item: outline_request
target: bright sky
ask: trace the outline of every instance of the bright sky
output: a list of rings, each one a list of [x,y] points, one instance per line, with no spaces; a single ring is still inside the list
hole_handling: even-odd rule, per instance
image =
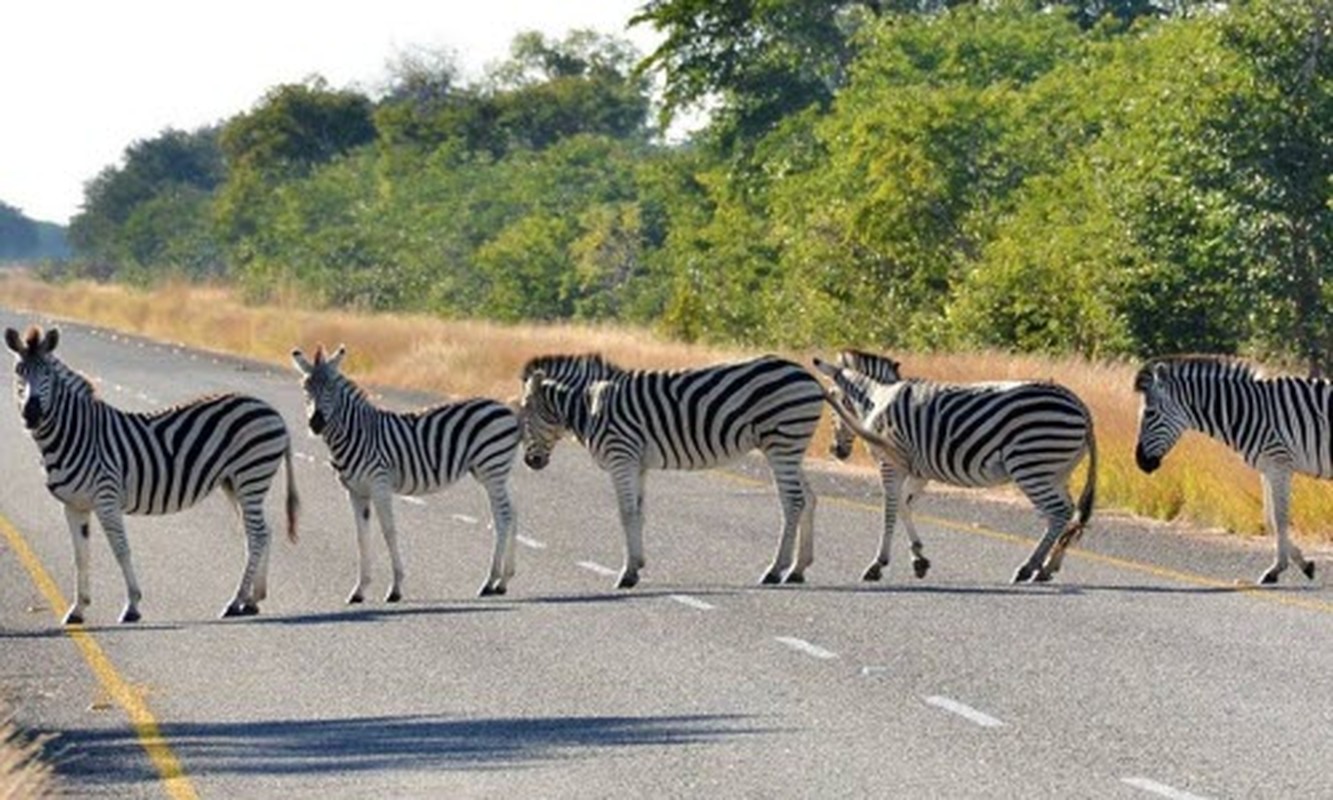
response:
[[[152,138],[168,127],[190,131],[249,109],[274,85],[301,81],[318,72],[334,87],[357,86],[369,92],[383,83],[386,65],[398,54],[418,48],[453,51],[467,79],[480,77],[484,66],[505,59],[514,34],[533,29],[558,38],[573,28],[590,28],[628,38],[645,54],[659,39],[648,25],[626,30],[625,24],[644,0],[376,0],[372,2],[280,0],[201,3],[161,0],[9,0],[0,15],[0,199],[35,219],[64,223],[80,209],[84,183],[108,165],[119,163],[124,149],[135,140]]]

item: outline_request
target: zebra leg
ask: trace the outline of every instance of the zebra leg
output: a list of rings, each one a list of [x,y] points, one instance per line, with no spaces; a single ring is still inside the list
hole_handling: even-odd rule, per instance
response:
[[[510,498],[506,474],[486,476],[484,483],[490,502],[494,542],[494,547],[490,575],[479,591],[479,596],[502,595],[507,591],[506,581],[515,573],[514,558],[516,515]]]
[[[378,486],[373,490],[371,498],[390,557],[392,573],[391,583],[385,597],[385,603],[397,603],[402,597],[402,586],[404,575],[404,569],[398,545],[398,536],[393,513],[391,492],[386,486]]]
[[[863,574],[862,581],[879,581],[890,561],[891,542],[896,523],[899,500],[905,480],[905,476],[893,468],[889,463],[880,461],[880,472],[883,494],[883,527],[879,549],[875,559]]]
[[[65,514],[73,544],[76,573],[76,588],[74,601],[69,608],[63,620],[63,624],[68,625],[83,624],[85,607],[91,603],[89,569],[89,559],[90,513],[85,510],[77,510],[70,506],[65,505]]]
[[[613,469],[612,479],[617,498],[618,508],[624,534],[626,551],[622,572],[615,587],[623,589],[633,588],[639,581],[639,570],[645,566],[642,534],[644,521],[643,513],[645,474],[639,466],[627,464]]]
[[[350,604],[359,604],[364,602],[364,593],[370,582],[370,568],[369,533],[371,506],[369,497],[349,490],[348,495],[354,516],[355,533],[358,556],[358,579],[346,602]]]
[[[773,474],[783,511],[783,528],[778,550],[773,562],[761,579],[762,584],[775,584],[783,582],[784,578],[793,583],[804,582],[803,570],[805,566],[796,562],[796,546],[800,520],[810,495],[801,467],[802,453],[789,454],[765,451],[766,456]]]
[[[267,550],[270,538],[269,531],[264,515],[262,495],[241,500],[244,521],[247,559],[235,596],[220,615],[224,618],[259,614],[256,587],[262,583],[266,586],[266,578],[259,578],[259,571],[267,565]]]
[[[1259,584],[1276,584],[1280,575],[1287,567],[1293,547],[1290,542],[1288,529],[1290,489],[1291,479],[1289,471],[1270,467],[1261,472],[1261,481],[1263,488],[1265,512],[1267,525],[1276,537],[1276,557],[1274,562],[1260,577]],[[1298,563],[1304,572],[1307,568],[1302,557]],[[1311,570],[1307,575],[1313,575]]]
[[[1074,507],[1066,487],[1047,473],[1017,481],[1019,487],[1037,509],[1047,522],[1046,531],[1025,563],[1017,569],[1012,579],[1012,583],[1035,582],[1048,582],[1052,576],[1045,565],[1047,557],[1073,517]]]
[[[789,570],[784,579],[786,583],[804,583],[804,571],[814,560],[814,515],[817,503],[816,498],[802,470],[801,477],[803,489],[802,505],[797,526],[796,564]]]
[[[114,500],[107,500],[98,504],[96,514],[120,567],[126,584],[127,600],[119,621],[125,623],[138,622],[141,617],[138,609],[141,593],[131,560],[130,548],[124,527],[122,514]]]
[[[913,515],[913,507],[916,500],[922,495],[927,484],[927,480],[916,478],[909,478],[905,483],[903,493],[902,516],[905,529],[909,538],[914,575],[919,579],[925,578],[932,563],[923,554],[923,544],[915,527]]]

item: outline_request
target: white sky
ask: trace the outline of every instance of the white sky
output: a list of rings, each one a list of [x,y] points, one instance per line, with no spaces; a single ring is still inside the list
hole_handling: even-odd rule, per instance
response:
[[[35,219],[64,223],[78,211],[85,182],[119,159],[130,142],[154,137],[168,126],[188,131],[250,109],[270,87],[319,73],[334,87],[356,86],[371,91],[383,82],[386,64],[401,52],[417,48],[452,50],[468,79],[479,77],[486,65],[505,59],[514,34],[533,29],[559,38],[573,28],[590,28],[628,38],[645,54],[659,39],[648,25],[625,30],[625,24],[644,0],[378,0],[371,2],[292,0],[234,0],[204,4],[182,0],[10,0],[0,5],[0,199]]]

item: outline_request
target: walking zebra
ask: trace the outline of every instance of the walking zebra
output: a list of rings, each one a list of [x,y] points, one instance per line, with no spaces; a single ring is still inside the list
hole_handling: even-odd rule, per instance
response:
[[[524,422],[525,463],[536,471],[546,466],[555,443],[568,431],[587,447],[597,464],[611,474],[627,548],[618,588],[633,588],[645,563],[642,540],[645,472],[650,469],[705,469],[725,464],[757,448],[763,453],[773,473],[784,515],[784,526],[776,558],[762,578],[763,583],[800,582],[813,559],[813,518],[816,502],[802,469],[803,458],[822,412],[823,391],[818,381],[797,364],[771,356],[740,362],[674,372],[623,370],[597,355],[560,355],[535,358],[524,367],[521,412]]]
[[[829,399],[837,413],[833,453],[841,459],[850,456],[853,433],[865,439],[878,462],[885,495],[883,534],[878,555],[863,575],[863,580],[878,581],[889,562],[890,544],[900,504],[904,525],[911,541],[914,573],[923,578],[930,566],[912,520],[911,506],[931,480],[962,487],[984,487],[1015,483],[1047,522],[1043,538],[1013,576],[1013,582],[1048,581],[1060,568],[1066,547],[1078,538],[1092,515],[1098,461],[1092,420],[1084,403],[1067,388],[1051,383],[1025,382],[950,384],[899,378],[897,361],[857,351],[844,351],[834,365],[815,358],[816,368],[835,382]],[[1088,476],[1075,513],[1068,487],[1070,475],[1085,453],[1089,456]]]
[[[302,374],[311,431],[324,439],[354,512],[358,553],[358,579],[346,602],[361,603],[370,581],[369,527],[372,504],[390,555],[393,578],[384,601],[392,603],[401,599],[404,573],[392,508],[392,495],[419,495],[439,491],[469,473],[484,487],[489,498],[494,532],[494,548],[490,574],[478,593],[483,596],[505,594],[507,581],[514,573],[515,512],[509,495],[508,480],[519,442],[518,416],[505,404],[479,397],[411,413],[396,413],[375,406],[358,385],[339,371],[347,350],[343,347],[327,358],[321,345],[309,361],[299,348],[292,351],[292,360]]]
[[[1198,430],[1230,446],[1261,474],[1266,522],[1277,538],[1276,560],[1260,578],[1262,584],[1274,583],[1292,560],[1309,579],[1315,578],[1316,562],[1306,560],[1288,536],[1288,513],[1292,476],[1294,471],[1320,478],[1333,478],[1333,387],[1328,380],[1291,377],[1266,378],[1253,365],[1219,356],[1178,356],[1149,361],[1136,375],[1134,387],[1143,399],[1135,456],[1137,464],[1146,474],[1155,471],[1186,429]]]
[[[141,593],[132,565],[123,514],[166,514],[191,507],[220,486],[238,511],[246,534],[247,560],[236,594],[221,616],[258,614],[258,602],[266,598],[269,534],[262,503],[281,462],[287,469],[287,535],[294,543],[299,502],[292,469],[292,455],[287,427],[276,410],[257,398],[234,394],[207,397],[155,412],[129,414],[99,399],[91,383],[52,354],[60,340],[57,328],[44,333],[34,325],[23,337],[12,327],[5,332],[6,345],[17,356],[15,391],[22,418],[42,453],[49,491],[63,503],[74,547],[77,582],[75,597],[63,623],[80,624],[90,600],[88,539],[90,515],[96,514],[122,571],[128,599],[119,621],[139,621]]]

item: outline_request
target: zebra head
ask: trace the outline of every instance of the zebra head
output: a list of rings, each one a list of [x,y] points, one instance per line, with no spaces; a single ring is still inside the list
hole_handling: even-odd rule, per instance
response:
[[[544,370],[534,368],[525,376],[519,411],[522,428],[522,442],[525,465],[534,470],[541,470],[548,465],[553,448],[566,431],[567,423],[557,401],[557,395],[568,390],[562,383],[546,377]]]
[[[302,384],[306,399],[308,414],[308,424],[312,433],[319,436],[326,427],[340,396],[339,387],[341,377],[339,367],[346,354],[345,346],[340,345],[333,355],[326,357],[323,346],[319,345],[316,350],[313,361],[308,359],[299,348],[292,351],[293,363],[304,376]]]
[[[58,363],[51,355],[59,341],[58,329],[53,328],[43,333],[40,327],[32,325],[22,337],[17,330],[10,328],[6,329],[5,339],[8,347],[16,355],[15,378],[15,397],[25,425],[30,430],[37,429],[52,406],[52,398],[57,378]]]
[[[886,384],[896,382],[900,379],[897,370],[898,364],[891,359],[850,351],[845,351],[839,354],[837,365],[815,358],[813,363],[819,371],[833,381],[835,387],[829,393],[829,403],[835,403],[853,417],[864,421],[873,407],[871,392],[875,384]],[[833,441],[830,446],[830,453],[840,460],[845,460],[851,456],[857,433],[846,423],[841,413],[833,417]],[[857,361],[855,357],[866,357],[875,361]],[[861,371],[860,366],[864,366],[870,371]],[[879,375],[889,380],[879,380]]]
[[[1189,417],[1186,409],[1177,397],[1171,385],[1169,363],[1155,362],[1144,366],[1135,377],[1134,390],[1142,395],[1143,401],[1140,414],[1140,422],[1135,454],[1136,463],[1144,473],[1153,473],[1160,465],[1162,460],[1189,426]]]

